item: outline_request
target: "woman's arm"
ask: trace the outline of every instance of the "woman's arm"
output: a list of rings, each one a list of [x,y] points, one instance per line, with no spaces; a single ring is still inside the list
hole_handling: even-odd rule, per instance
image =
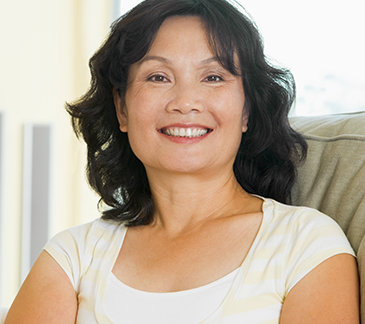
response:
[[[32,323],[73,324],[76,322],[77,308],[77,297],[73,287],[67,275],[58,264],[47,252],[43,251],[35,263],[23,284],[9,311],[7,318],[6,316],[5,324],[19,324],[23,323],[32,324]]]
[[[358,324],[360,323],[359,306],[359,281],[357,267],[355,258],[348,254],[341,254],[332,257],[322,263],[305,276],[301,281],[292,288],[284,302],[280,324]]]

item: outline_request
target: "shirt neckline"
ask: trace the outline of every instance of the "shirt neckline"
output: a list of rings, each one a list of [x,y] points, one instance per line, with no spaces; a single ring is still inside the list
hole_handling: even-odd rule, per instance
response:
[[[271,200],[255,195],[257,197],[263,199],[262,210],[263,215],[261,223],[256,235],[246,256],[238,270],[238,272],[228,293],[222,303],[215,312],[202,322],[199,324],[213,324],[218,323],[220,319],[226,315],[232,306],[235,299],[234,296],[241,290],[245,276],[248,270],[256,250],[261,238],[268,226],[271,220],[269,209],[273,204]],[[113,324],[105,312],[104,302],[106,293],[107,281],[111,273],[123,243],[127,230],[127,226],[121,226],[111,250],[114,252],[111,252],[109,262],[105,262],[104,266],[98,278],[97,287],[98,290],[95,303],[95,315],[98,321],[107,324]]]
[[[110,273],[110,280],[116,285],[122,289],[136,294],[140,294],[154,296],[168,296],[190,294],[197,292],[202,290],[209,289],[227,280],[231,279],[236,276],[240,268],[237,268],[225,276],[205,285],[190,289],[172,292],[151,292],[139,290],[129,286],[125,284],[121,281],[114,275],[112,271]]]

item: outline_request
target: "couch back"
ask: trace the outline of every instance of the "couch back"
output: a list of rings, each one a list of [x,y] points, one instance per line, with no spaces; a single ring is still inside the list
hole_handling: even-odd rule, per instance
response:
[[[292,127],[303,134],[308,144],[308,153],[307,160],[298,169],[298,178],[293,190],[292,199],[293,205],[302,205],[315,208],[335,219],[344,231],[357,255],[361,283],[362,305],[362,322],[365,323],[365,194],[365,112],[356,113],[309,117],[294,117],[290,120]]]

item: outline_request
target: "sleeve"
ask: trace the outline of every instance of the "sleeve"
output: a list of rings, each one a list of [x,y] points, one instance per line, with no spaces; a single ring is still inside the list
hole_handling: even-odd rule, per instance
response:
[[[83,225],[71,228],[61,232],[55,236],[45,245],[44,250],[51,255],[54,259],[63,269],[69,278],[74,288],[75,292],[78,292],[80,283],[80,279],[82,275],[85,260],[84,257],[87,244],[87,237],[91,227],[92,227],[92,223],[88,223]]]
[[[291,229],[285,255],[285,277],[285,295],[306,275],[317,266],[327,259],[338,254],[347,253],[356,256],[347,238],[338,224],[331,218],[315,210],[307,208],[303,208],[302,210],[291,223]]]

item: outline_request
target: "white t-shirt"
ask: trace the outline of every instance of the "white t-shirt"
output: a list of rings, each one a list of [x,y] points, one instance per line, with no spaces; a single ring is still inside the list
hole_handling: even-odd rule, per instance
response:
[[[238,271],[227,294],[217,308],[204,320],[198,324],[210,324],[214,323],[227,324],[245,323],[256,324],[278,324],[283,303],[288,293],[305,275],[322,262],[332,256],[342,253],[355,255],[346,237],[336,222],[319,212],[309,208],[288,206],[269,199],[264,199],[263,208],[263,221],[249,252]],[[113,322],[107,314],[106,299],[108,284],[114,264],[121,248],[127,228],[118,222],[99,220],[64,231],[57,235],[45,246],[45,250],[57,261],[67,274],[78,296],[79,306],[77,320],[78,324],[111,323],[126,323],[121,317],[119,322]],[[159,313],[147,323],[168,323],[158,321]],[[126,324],[140,324],[134,321]]]

